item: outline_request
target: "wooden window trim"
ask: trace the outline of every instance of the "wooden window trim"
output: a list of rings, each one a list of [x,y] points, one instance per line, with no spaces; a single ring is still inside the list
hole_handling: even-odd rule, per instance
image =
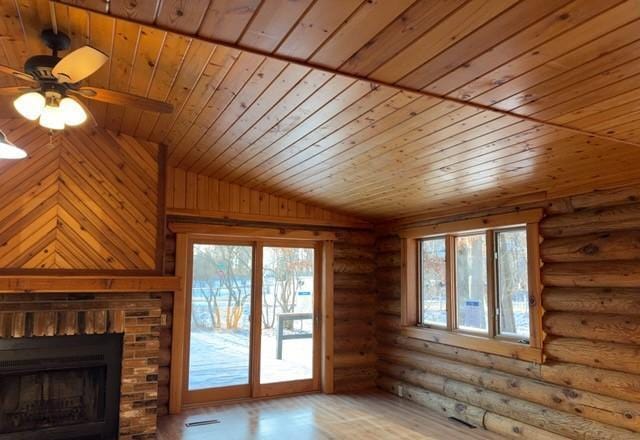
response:
[[[539,246],[539,223],[543,216],[543,209],[533,209],[524,211],[407,229],[400,232],[401,242],[401,316],[402,334],[409,337],[539,363],[543,361],[542,350],[543,333],[542,328],[541,286]],[[455,255],[453,254],[455,234],[486,231],[487,236],[488,292],[495,292],[496,275],[492,257],[495,229],[524,224],[527,235],[527,247],[530,308],[530,334],[529,345],[516,342],[511,338],[499,335],[496,326],[496,319],[495,295],[489,294],[489,335],[483,335],[457,329],[457,310],[455,290]],[[419,241],[427,237],[444,236],[446,240],[447,264],[447,328],[420,326],[419,281]]]

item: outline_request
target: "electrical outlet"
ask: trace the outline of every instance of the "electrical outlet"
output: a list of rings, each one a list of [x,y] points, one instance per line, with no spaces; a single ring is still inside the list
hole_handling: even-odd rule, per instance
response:
[[[403,397],[404,393],[404,387],[401,385],[400,384],[397,388],[397,393],[398,397]]]

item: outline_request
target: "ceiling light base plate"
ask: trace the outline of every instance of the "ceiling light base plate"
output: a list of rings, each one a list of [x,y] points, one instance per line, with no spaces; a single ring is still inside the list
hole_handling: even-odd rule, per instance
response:
[[[57,35],[52,29],[47,29],[42,31],[41,38],[47,47],[48,47],[54,52],[54,56],[59,51],[61,51],[69,49],[71,42],[69,36],[62,32],[58,31]]]

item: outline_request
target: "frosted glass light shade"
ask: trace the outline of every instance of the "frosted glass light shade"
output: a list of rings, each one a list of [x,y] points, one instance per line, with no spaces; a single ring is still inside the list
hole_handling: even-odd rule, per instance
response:
[[[0,159],[21,159],[27,157],[27,153],[22,149],[10,143],[2,131],[0,131]]]
[[[60,130],[64,129],[65,125],[65,115],[60,106],[46,105],[43,109],[41,114],[39,123],[43,127],[54,130]]]
[[[86,121],[87,115],[85,111],[81,105],[75,100],[68,97],[64,97],[60,102],[59,106],[61,110],[64,115],[64,122],[66,125],[73,126],[79,125]]]
[[[36,120],[41,114],[45,105],[45,97],[41,94],[37,92],[29,92],[20,96],[14,100],[13,104],[16,110],[24,117],[30,120]]]

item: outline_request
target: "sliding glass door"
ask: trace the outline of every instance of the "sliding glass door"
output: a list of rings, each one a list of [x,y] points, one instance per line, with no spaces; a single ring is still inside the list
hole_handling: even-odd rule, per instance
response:
[[[190,291],[188,304],[190,320],[186,336],[187,350],[185,374],[185,404],[195,404],[213,401],[311,391],[319,387],[319,302],[316,297],[320,290],[318,273],[320,248],[311,244],[306,247],[285,243],[241,242],[200,242],[192,242]]]
[[[318,341],[315,334],[317,319],[316,308],[319,302],[315,300],[317,289],[315,248],[274,246],[264,246],[262,256],[262,274],[260,364],[258,395],[269,395],[313,389],[314,385],[313,380],[316,375],[314,371]]]
[[[208,400],[212,394],[206,390],[217,389],[219,394],[230,398],[250,395],[251,314],[253,285],[253,258],[254,250],[253,245],[193,243],[192,268],[189,345],[187,391],[198,400]]]

